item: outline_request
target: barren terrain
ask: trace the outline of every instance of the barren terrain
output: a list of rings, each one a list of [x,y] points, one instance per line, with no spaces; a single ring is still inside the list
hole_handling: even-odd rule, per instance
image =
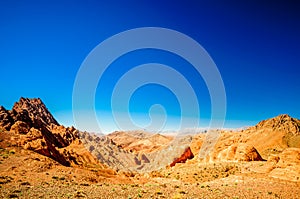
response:
[[[21,98],[10,111],[1,106],[0,110],[0,198],[167,198],[300,198],[300,121],[287,115],[282,115],[263,121],[252,127],[239,131],[233,131],[217,130],[218,138],[210,151],[203,153],[202,149],[210,147],[214,140],[202,133],[185,137],[175,137],[138,131],[132,132],[115,132],[105,137],[78,131],[73,127],[64,127],[57,123],[40,99],[33,99]]]

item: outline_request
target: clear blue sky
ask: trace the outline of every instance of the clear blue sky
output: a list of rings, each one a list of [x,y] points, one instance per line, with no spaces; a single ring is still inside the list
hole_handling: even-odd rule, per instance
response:
[[[78,69],[88,53],[102,41],[115,34],[129,29],[149,26],[170,28],[181,32],[191,37],[203,46],[213,59],[221,74],[224,82],[227,98],[227,106],[226,127],[234,127],[254,124],[260,120],[286,113],[300,119],[300,4],[295,1],[215,1],[96,1],[87,0],[77,1],[29,0],[25,1],[3,0],[0,3],[0,65],[1,69],[0,88],[0,104],[8,109],[21,97],[40,97],[61,124],[72,125],[72,97],[73,85]],[[131,53],[119,59],[108,71],[102,82],[103,86],[96,91],[96,106],[99,111],[110,112],[110,101],[105,100],[111,93],[114,85],[122,73],[136,65],[153,61],[172,66],[183,74],[189,77],[190,82],[194,85],[200,102],[201,116],[204,120],[210,118],[210,101],[207,88],[200,78],[195,75],[193,70],[188,67],[180,68],[178,64],[185,65],[184,61],[169,53],[157,51],[145,50]],[[160,103],[164,105],[169,115],[178,116],[178,103],[174,95],[162,87],[155,85],[150,85],[137,90],[130,108],[136,116],[148,114],[148,109],[151,104]]]

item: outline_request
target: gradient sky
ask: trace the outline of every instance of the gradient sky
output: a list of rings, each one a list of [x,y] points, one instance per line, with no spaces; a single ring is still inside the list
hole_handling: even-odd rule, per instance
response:
[[[9,109],[21,97],[40,97],[60,123],[67,125],[72,125],[72,96],[73,86],[77,72],[88,53],[101,42],[113,35],[129,29],[141,27],[162,27],[176,30],[190,36],[203,46],[213,59],[219,70],[225,85],[227,100],[227,111],[225,127],[238,127],[248,125],[252,125],[261,120],[285,113],[300,119],[300,4],[295,1],[254,1],[248,2],[234,1],[188,1],[68,1],[26,0],[28,1],[4,0],[0,2],[0,65],[1,69],[0,88],[0,104]],[[210,118],[210,100],[205,83],[185,61],[170,53],[157,50],[143,50],[130,53],[120,58],[108,69],[100,82],[96,95],[96,107],[102,116],[111,111],[109,98],[115,83],[124,73],[138,64],[153,62],[162,63],[173,67],[186,76],[196,91],[200,106],[201,117],[204,121]],[[172,125],[176,125],[180,112],[176,98],[169,90],[157,85],[149,85],[141,88],[134,93],[130,109],[134,118],[138,118],[142,124],[147,123],[148,108],[153,104],[159,103],[164,105]]]

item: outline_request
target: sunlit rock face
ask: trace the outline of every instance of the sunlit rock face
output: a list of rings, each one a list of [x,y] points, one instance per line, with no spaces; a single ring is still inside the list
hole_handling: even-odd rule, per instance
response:
[[[73,127],[64,127],[58,123],[49,111],[41,99],[37,98],[30,99],[28,98],[20,98],[20,100],[14,104],[12,110],[7,110],[3,107],[0,107],[0,127],[5,130],[10,132],[12,145],[16,145],[49,157],[66,166],[82,166],[88,164],[99,164],[99,161],[95,158],[86,150],[79,137],[79,131]]]

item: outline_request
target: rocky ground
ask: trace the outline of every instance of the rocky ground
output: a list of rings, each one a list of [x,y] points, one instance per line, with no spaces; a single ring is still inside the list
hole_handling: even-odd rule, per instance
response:
[[[210,163],[212,164],[194,162],[192,161],[185,164],[178,164],[174,167],[160,171],[135,175],[130,177],[120,173],[109,172],[100,168],[86,169],[63,166],[48,158],[27,150],[12,148],[8,147],[7,149],[1,149],[0,180],[0,198],[127,198],[231,198],[299,198],[300,194],[300,183],[273,178],[267,175],[254,172],[247,168],[263,167],[264,162],[256,162],[251,165],[248,163]]]

